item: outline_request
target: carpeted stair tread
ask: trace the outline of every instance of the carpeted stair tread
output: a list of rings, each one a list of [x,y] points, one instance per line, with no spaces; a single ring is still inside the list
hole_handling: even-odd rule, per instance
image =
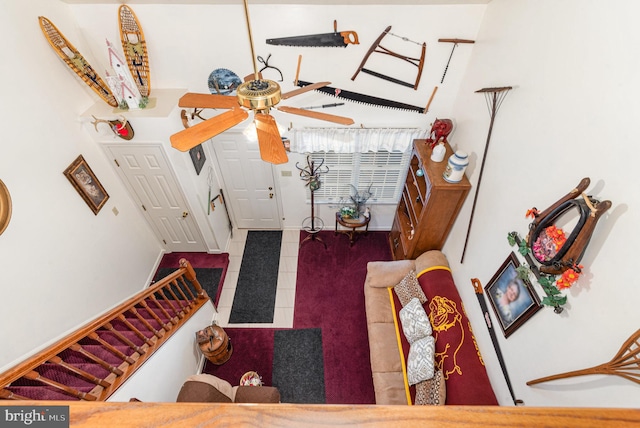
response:
[[[116,333],[106,330],[98,330],[97,333],[102,339],[111,344],[115,346],[130,346],[120,338]],[[138,346],[142,346],[145,342],[134,333],[129,331],[120,331],[117,333],[122,335],[122,336]]]
[[[94,383],[71,372],[62,366],[55,364],[45,363],[37,368],[36,370],[41,376],[59,383],[78,389],[87,388],[90,390],[96,385]]]
[[[131,324],[135,328],[143,335],[149,339],[153,337],[154,333],[145,325],[141,321],[136,318],[137,319],[130,319],[128,320]]]
[[[123,360],[114,354],[110,352],[100,345],[83,345],[83,348],[88,352],[108,363],[114,366],[117,366],[123,362]]]
[[[72,401],[79,401],[80,399],[72,395],[70,395],[58,389],[48,386],[11,386],[6,389],[16,394],[37,400],[49,400]],[[87,390],[82,392],[88,392]]]

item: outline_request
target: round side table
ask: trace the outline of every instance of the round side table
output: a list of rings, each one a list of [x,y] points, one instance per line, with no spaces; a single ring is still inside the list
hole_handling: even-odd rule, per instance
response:
[[[350,247],[354,245],[355,240],[355,236],[357,232],[366,234],[368,231],[368,226],[371,219],[371,214],[368,216],[361,215],[358,219],[346,219],[341,216],[340,212],[336,212],[335,230],[334,234],[343,233],[349,236]],[[338,227],[340,225],[349,229],[350,230],[339,230]],[[355,229],[365,227],[364,231],[358,231]]]

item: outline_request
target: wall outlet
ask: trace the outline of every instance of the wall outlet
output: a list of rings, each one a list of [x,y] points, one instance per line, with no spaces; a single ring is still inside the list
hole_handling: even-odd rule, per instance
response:
[[[120,213],[119,212],[117,208],[117,207],[114,206],[112,209],[113,214],[116,216]]]
[[[281,176],[284,177],[291,177],[292,175],[292,171],[288,170],[282,170],[281,172]]]

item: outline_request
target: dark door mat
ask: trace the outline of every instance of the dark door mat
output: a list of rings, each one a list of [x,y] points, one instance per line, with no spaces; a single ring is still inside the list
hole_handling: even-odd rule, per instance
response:
[[[248,323],[273,323],[281,246],[282,236],[282,231],[249,231],[248,233],[229,319],[229,324]]]
[[[282,402],[290,403],[321,404],[326,403],[322,338],[321,328],[311,328],[298,330],[276,330],[274,336],[274,348],[272,377],[273,385],[279,389]]]

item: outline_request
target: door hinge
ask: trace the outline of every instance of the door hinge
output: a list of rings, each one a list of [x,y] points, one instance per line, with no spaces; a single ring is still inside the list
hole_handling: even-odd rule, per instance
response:
[[[147,211],[145,206],[143,205],[141,205],[142,209],[145,211]]]
[[[115,160],[114,158],[114,161],[118,168],[119,167],[120,167],[119,163],[116,158]]]

